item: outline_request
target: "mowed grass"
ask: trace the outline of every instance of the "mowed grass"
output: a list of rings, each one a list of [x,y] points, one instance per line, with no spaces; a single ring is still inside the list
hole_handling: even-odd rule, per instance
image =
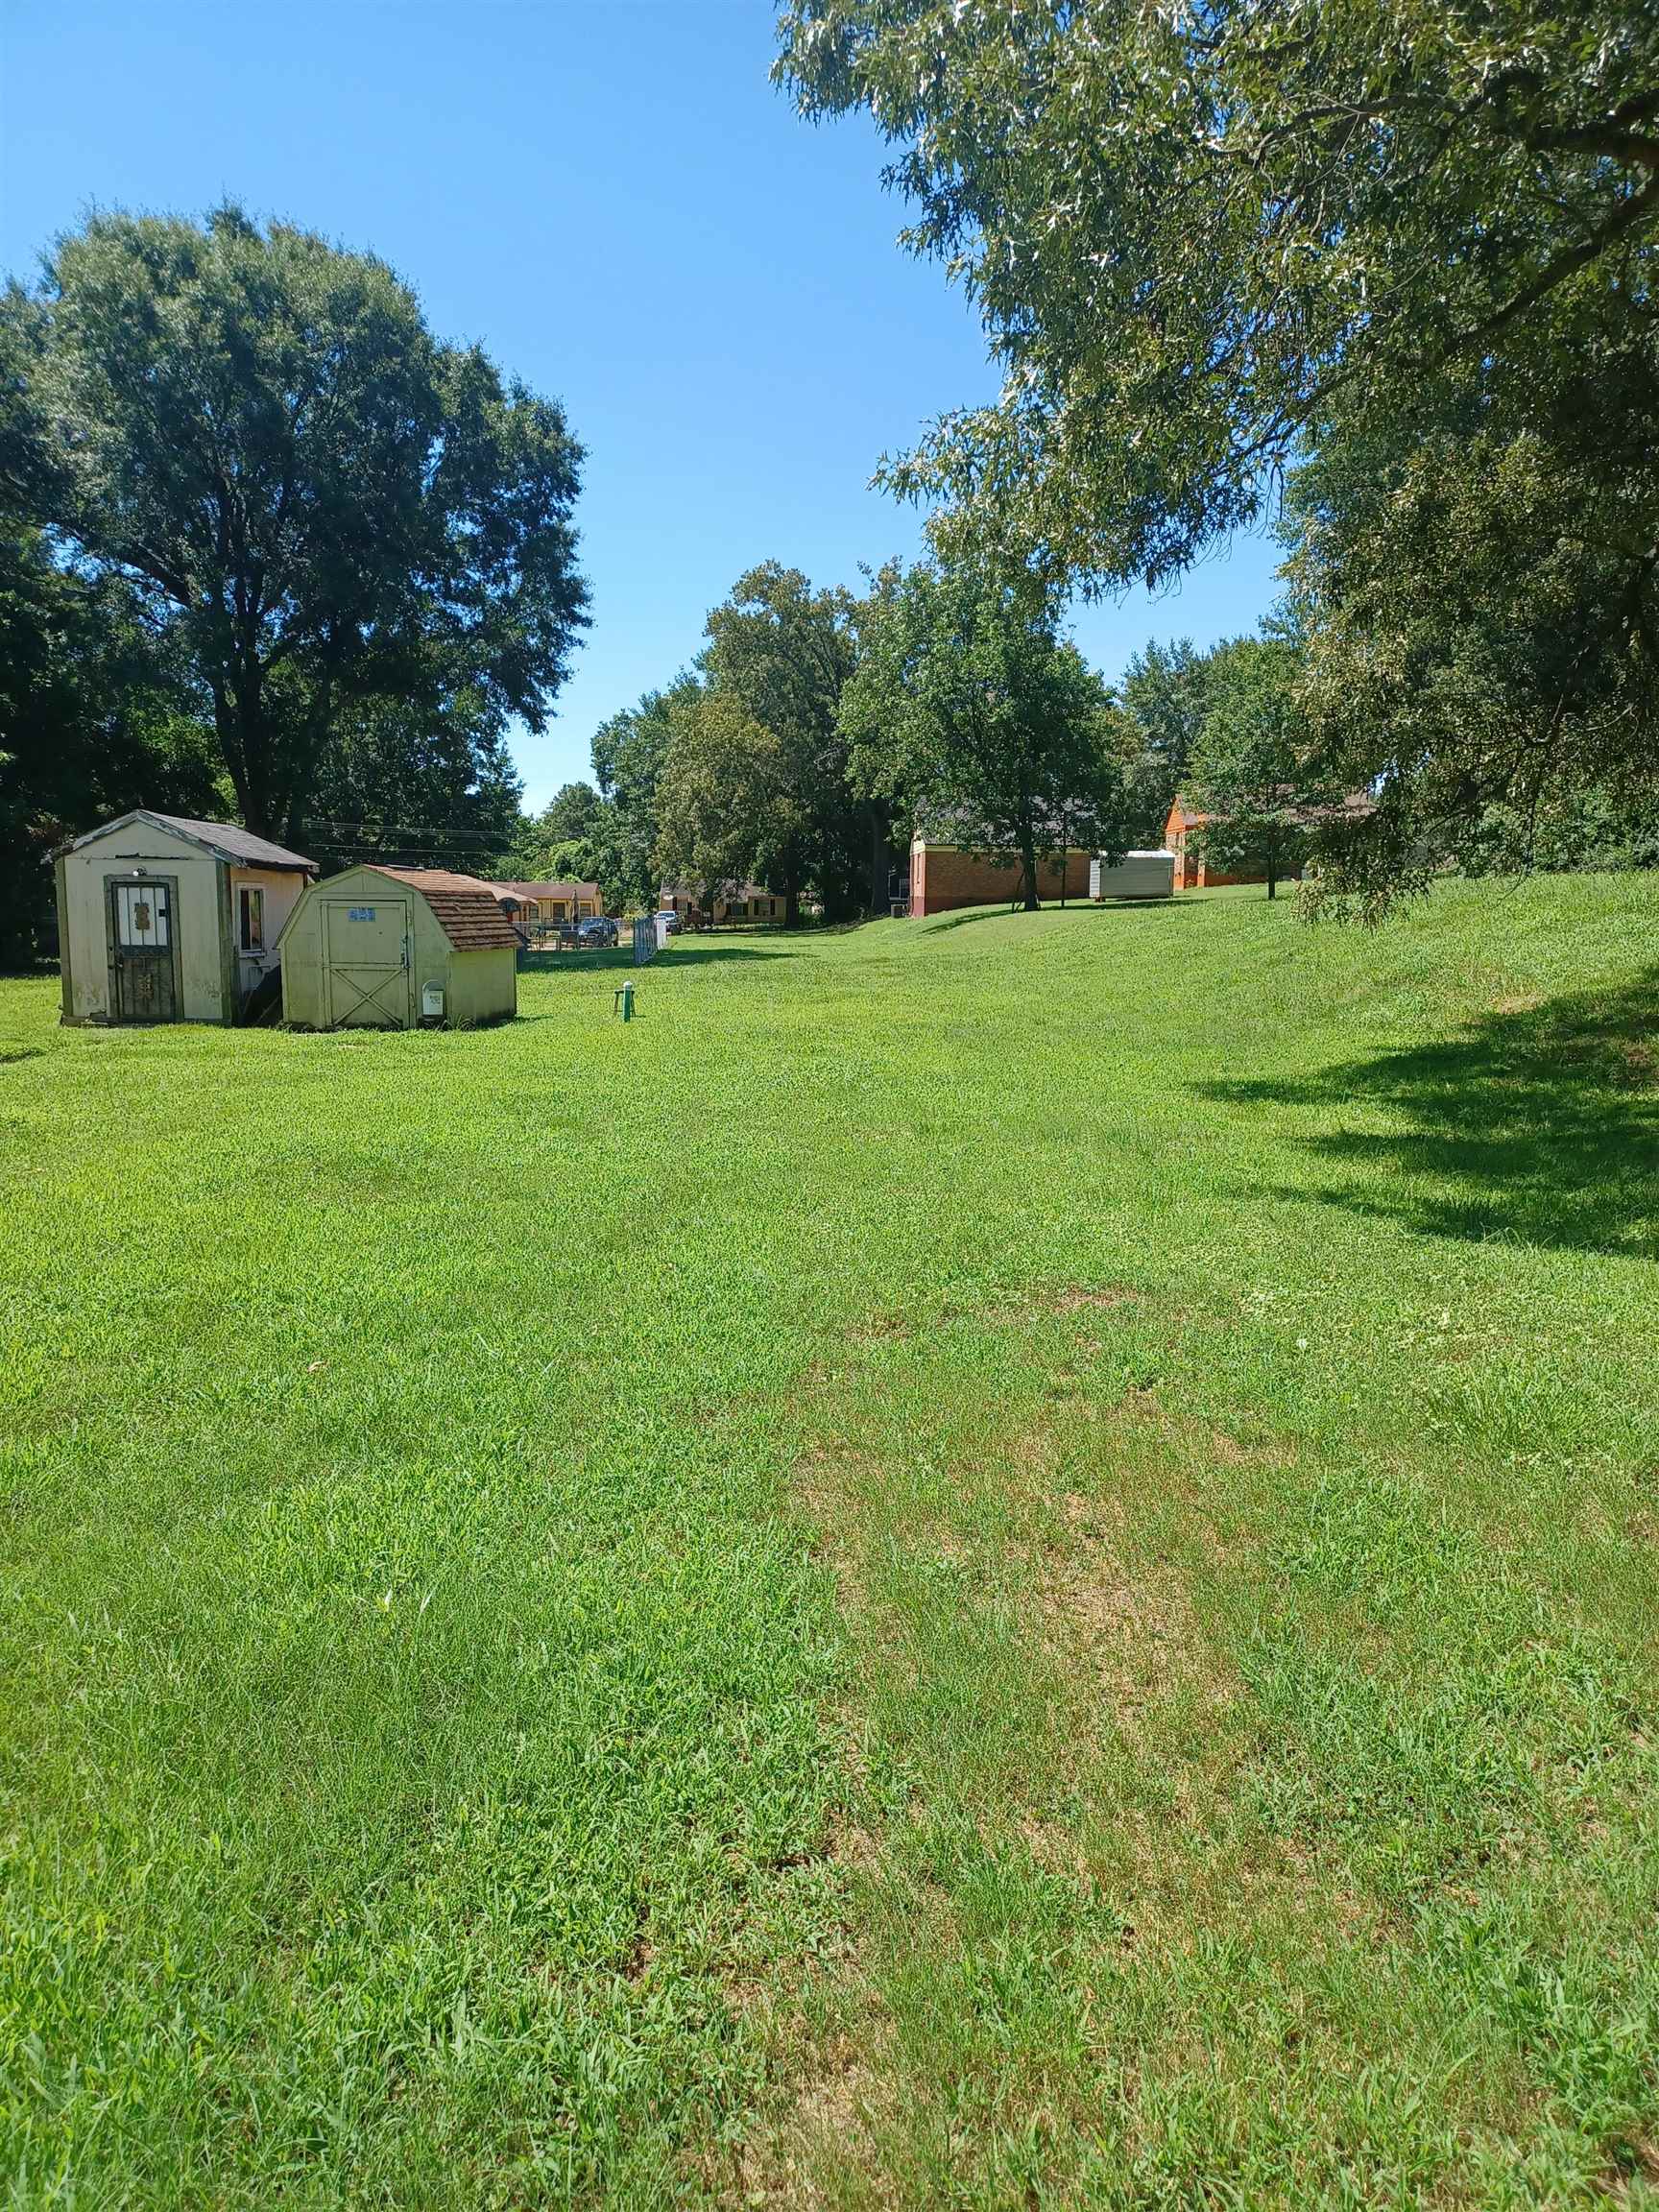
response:
[[[638,1018],[615,1022],[608,963],[568,961],[523,978],[517,1024],[460,1035],[63,1032],[47,983],[0,984],[0,2113],[9,2200],[21,2204],[1634,2204],[1659,2197],[1659,1803],[1654,1705],[1659,1527],[1659,882],[1630,878],[1451,888],[1377,936],[1307,931],[1258,895],[677,944],[638,978]]]

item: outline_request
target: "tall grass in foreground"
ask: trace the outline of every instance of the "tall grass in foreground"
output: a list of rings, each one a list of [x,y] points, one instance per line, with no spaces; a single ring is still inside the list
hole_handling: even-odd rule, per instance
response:
[[[0,2124],[15,2200],[83,2203],[963,2202],[1637,2202],[1659,2168],[1653,1562],[1659,1531],[1659,885],[1614,878],[1449,891],[1376,938],[1307,932],[1258,898],[679,944],[647,971],[626,1030],[596,966],[526,977],[518,1024],[474,1035],[61,1032],[47,985],[0,985],[2,1319]]]

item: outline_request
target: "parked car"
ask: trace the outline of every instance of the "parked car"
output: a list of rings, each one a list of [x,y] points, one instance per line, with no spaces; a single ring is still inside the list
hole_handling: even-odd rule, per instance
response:
[[[582,923],[578,934],[580,948],[589,950],[614,947],[618,941],[618,926],[614,920],[607,917],[592,917]]]
[[[683,927],[683,920],[679,913],[672,909],[661,909],[653,916],[654,921],[663,926],[665,933],[669,935],[680,933]]]

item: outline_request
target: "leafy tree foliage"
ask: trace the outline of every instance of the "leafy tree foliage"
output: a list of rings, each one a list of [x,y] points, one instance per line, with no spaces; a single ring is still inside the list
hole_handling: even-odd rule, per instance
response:
[[[1283,638],[1243,638],[1216,654],[1212,667],[1212,705],[1189,765],[1188,791],[1212,818],[1193,832],[1209,860],[1229,872],[1265,875],[1267,898],[1275,898],[1279,881],[1300,868],[1310,848],[1312,812],[1332,807],[1340,795],[1308,766],[1310,745],[1306,720],[1297,699],[1297,656],[1293,646]]]
[[[1640,855],[1641,841],[1608,834],[1612,822],[1648,818],[1659,805],[1659,733],[1654,706],[1659,650],[1651,596],[1655,551],[1640,457],[1618,484],[1600,488],[1559,442],[1488,429],[1475,408],[1461,425],[1430,431],[1406,454],[1351,434],[1330,439],[1290,489],[1288,574],[1308,650],[1305,696],[1324,764],[1340,781],[1378,784],[1378,814],[1322,833],[1317,904],[1372,916],[1442,865],[1527,865],[1572,851]]]
[[[856,602],[846,589],[814,589],[803,572],[768,561],[746,572],[707,620],[706,676],[712,688],[731,697],[773,741],[765,774],[749,784],[752,795],[769,792],[770,812],[750,815],[751,852],[738,874],[769,882],[783,894],[790,925],[798,919],[801,895],[809,882],[818,890],[828,919],[838,919],[859,907],[874,830],[870,801],[860,805],[850,784],[847,745],[837,719],[838,703],[857,657]]]
[[[1166,647],[1154,639],[1131,660],[1118,687],[1118,700],[1133,726],[1136,741],[1128,774],[1129,833],[1134,846],[1154,846],[1161,841],[1170,809],[1210,709],[1214,651],[1200,652],[1188,637]]]
[[[661,880],[656,857],[659,838],[658,790],[672,736],[676,714],[700,691],[700,681],[694,673],[683,672],[666,690],[646,692],[637,705],[608,719],[594,734],[591,751],[594,777],[607,809],[594,845],[594,873],[612,903],[653,910],[657,903]]]
[[[1572,383],[1592,435],[1631,357],[1651,354],[1651,270],[1659,205],[1659,17],[1647,0],[1209,0],[1208,6],[1147,8],[1102,0],[788,0],[779,72],[812,115],[865,108],[899,150],[892,174],[916,204],[912,244],[943,258],[978,302],[1007,369],[998,404],[951,416],[893,479],[901,488],[964,500],[1046,566],[1106,580],[1171,575],[1207,541],[1260,513],[1268,477],[1336,412],[1398,417],[1439,372],[1479,366],[1524,420]]]
[[[1036,907],[1039,857],[1072,841],[1120,855],[1126,846],[1123,760],[1114,747],[1115,724],[1107,689],[1071,644],[1059,640],[1047,604],[1033,603],[986,565],[926,565],[883,570],[863,622],[861,657],[842,695],[841,717],[858,784],[886,798],[900,813],[938,822],[969,849],[1022,866],[1024,904]]]
[[[1312,481],[1292,506],[1314,729],[1343,779],[1378,778],[1378,812],[1321,832],[1320,885],[1337,904],[1370,912],[1506,820],[1508,850],[1537,853],[1532,827],[1569,819],[1598,791],[1642,810],[1659,769],[1659,13],[1645,0],[1269,0],[1151,9],[1104,0],[790,0],[779,70],[811,114],[867,108],[898,150],[892,174],[914,203],[913,245],[939,255],[978,302],[1006,372],[998,403],[951,415],[887,480],[902,492],[950,501],[935,537],[980,543],[1088,589],[1175,575],[1212,540],[1262,515],[1282,472],[1313,458]]]
[[[595,786],[580,780],[565,783],[538,816],[520,815],[500,865],[501,872],[519,879],[591,879],[598,872],[589,864],[606,840],[607,804]],[[555,868],[552,857],[557,852],[567,860],[574,854],[579,864],[574,869]]]
[[[218,803],[211,748],[190,694],[187,672],[147,631],[120,581],[67,573],[54,563],[38,531],[0,529],[0,965],[25,964],[47,941],[54,893],[50,860],[54,849],[70,837],[138,805],[190,814],[213,813]]]
[[[806,828],[791,787],[791,764],[778,733],[757,719],[733,691],[707,685],[677,696],[670,710],[671,738],[658,789],[659,827],[656,858],[661,877],[706,886],[711,897],[720,884],[744,881],[752,876],[777,883],[791,853],[799,850]],[[799,918],[792,902],[787,921]]]
[[[470,730],[488,738],[514,713],[539,728],[586,618],[571,519],[581,455],[557,406],[503,380],[482,351],[438,344],[412,295],[382,263],[280,224],[263,230],[232,206],[199,226],[174,219],[100,214],[57,247],[35,292],[12,287],[0,309],[0,453],[12,498],[85,576],[125,579],[152,628],[189,669],[210,709],[218,752],[246,825],[298,841],[333,745],[353,715],[383,728],[381,702],[420,700],[424,728],[436,712],[453,741]]]
[[[372,696],[342,707],[329,746],[320,758],[303,849],[325,866],[379,857],[397,864],[446,866],[477,874],[511,836],[517,818],[521,784],[511,757],[502,718],[479,689],[463,686],[439,698],[414,686],[402,696]]]

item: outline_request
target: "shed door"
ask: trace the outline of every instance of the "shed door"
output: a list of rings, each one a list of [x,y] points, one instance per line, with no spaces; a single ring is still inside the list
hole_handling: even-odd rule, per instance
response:
[[[171,883],[149,878],[140,882],[114,882],[109,887],[115,998],[113,1019],[120,1022],[146,1023],[174,1022],[180,1019],[175,983],[174,937],[175,920]]]
[[[324,950],[328,1019],[332,1026],[408,1027],[410,1021],[409,909],[406,902],[376,897],[363,902],[331,901],[325,903]]]

